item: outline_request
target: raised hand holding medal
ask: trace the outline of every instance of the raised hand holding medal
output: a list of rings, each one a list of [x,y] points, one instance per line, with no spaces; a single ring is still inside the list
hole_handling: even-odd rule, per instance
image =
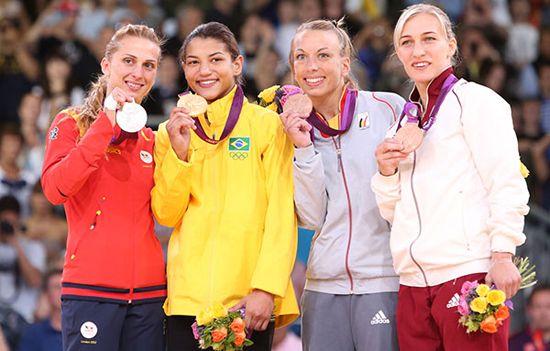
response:
[[[283,111],[280,115],[285,131],[296,147],[305,147],[311,144],[310,132],[311,126],[306,120],[313,108],[311,100],[304,93],[299,93],[288,96],[281,102]]]
[[[411,102],[407,102],[404,107],[403,112],[407,118],[406,124],[401,127],[393,137],[402,143],[403,149],[400,151],[407,154],[416,150],[421,144],[423,140],[424,132],[418,125],[419,121],[419,113],[420,109],[415,103]]]
[[[134,99],[126,94],[122,89],[115,87],[109,95],[105,99],[103,104],[104,110],[109,118],[113,126],[116,122],[122,130],[130,133],[134,133],[145,127],[147,120],[147,114],[144,108],[140,104],[136,103]]]

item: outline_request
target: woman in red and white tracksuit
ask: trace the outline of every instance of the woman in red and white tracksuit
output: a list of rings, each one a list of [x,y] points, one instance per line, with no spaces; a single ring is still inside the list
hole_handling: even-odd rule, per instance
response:
[[[154,161],[153,157],[154,135],[151,129],[145,127],[134,133],[122,131],[115,120],[115,110],[127,102],[140,103],[150,90],[154,82],[161,54],[160,41],[153,29],[140,25],[127,25],[117,31],[108,44],[101,65],[103,74],[90,89],[84,105],[62,111],[55,117],[49,131],[42,177],[42,183],[45,195],[54,204],[64,204],[69,229],[62,284],[62,321],[63,349],[67,351],[90,350],[112,351],[161,350],[163,346],[163,316],[162,305],[166,296],[165,266],[161,247],[155,236],[150,193],[153,186]]]
[[[410,98],[418,107],[416,127],[422,129],[423,141],[415,151],[409,152],[399,137],[388,138],[375,150],[379,171],[371,181],[382,216],[392,223],[390,246],[396,271],[401,276],[397,312],[398,337],[401,350],[507,350],[508,325],[501,326],[496,334],[478,332],[467,334],[466,329],[458,325],[458,299],[463,281],[483,281],[504,291],[511,298],[519,289],[520,275],[512,260],[516,247],[524,242],[523,225],[529,194],[521,173],[517,141],[513,128],[509,104],[487,87],[457,79],[451,71],[457,44],[448,16],[436,6],[421,4],[409,7],[402,14],[395,28],[394,41],[397,55],[415,86]],[[412,121],[405,116],[390,133]]]

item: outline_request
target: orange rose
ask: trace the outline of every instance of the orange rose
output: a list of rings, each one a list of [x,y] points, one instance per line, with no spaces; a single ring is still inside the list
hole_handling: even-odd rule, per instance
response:
[[[496,333],[497,331],[497,321],[494,316],[491,315],[486,318],[480,324],[481,330],[487,333]]]
[[[503,305],[501,305],[495,313],[495,315],[496,319],[500,322],[503,321],[509,317],[509,310],[507,306]]]
[[[239,318],[234,319],[230,326],[229,326],[232,331],[237,334],[238,333],[242,333],[244,330],[245,324],[244,326],[244,322],[241,318],[237,317]]]
[[[224,327],[216,329],[214,329],[211,333],[213,342],[217,343],[220,342],[226,338],[227,334],[227,329]]]
[[[238,346],[242,346],[245,340],[246,336],[247,335],[243,332],[240,332],[235,334],[236,336],[234,342],[235,346],[240,347]]]

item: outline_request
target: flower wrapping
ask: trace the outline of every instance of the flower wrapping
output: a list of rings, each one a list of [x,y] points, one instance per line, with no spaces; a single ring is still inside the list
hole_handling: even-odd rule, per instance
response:
[[[236,311],[229,311],[221,304],[206,309],[197,315],[196,320],[191,327],[193,332],[194,338],[198,341],[200,349],[205,349],[212,348],[213,350],[228,351],[239,351],[243,350],[245,346],[249,346],[254,343],[247,338],[244,321],[245,311],[243,308]]]
[[[276,85],[265,89],[257,95],[259,99],[258,104],[263,107],[270,109],[280,114],[283,110],[284,105],[289,96],[297,94],[303,94],[303,91],[299,87],[292,85],[285,85],[283,86]]]

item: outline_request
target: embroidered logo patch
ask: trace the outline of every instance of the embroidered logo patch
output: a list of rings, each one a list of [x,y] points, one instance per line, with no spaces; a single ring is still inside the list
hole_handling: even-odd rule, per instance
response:
[[[57,139],[59,131],[59,128],[57,126],[52,129],[51,130],[49,134],[49,138],[50,140],[54,140]]]
[[[153,162],[153,158],[151,154],[148,152],[144,150],[141,150],[140,153],[140,157],[143,162],[147,164],[149,164]]]
[[[370,125],[370,121],[368,117],[368,113],[366,112],[356,115],[359,122],[359,129],[367,129]]]
[[[250,137],[230,137],[228,145],[229,143],[228,149],[230,157],[234,160],[243,160],[247,158],[250,150]]]
[[[250,151],[250,138],[248,137],[233,137],[229,138],[229,152],[233,151],[246,152]]]
[[[98,329],[95,323],[91,322],[92,321],[88,321],[83,323],[80,329],[80,331],[83,337],[87,339],[91,339],[95,337],[97,335]]]

